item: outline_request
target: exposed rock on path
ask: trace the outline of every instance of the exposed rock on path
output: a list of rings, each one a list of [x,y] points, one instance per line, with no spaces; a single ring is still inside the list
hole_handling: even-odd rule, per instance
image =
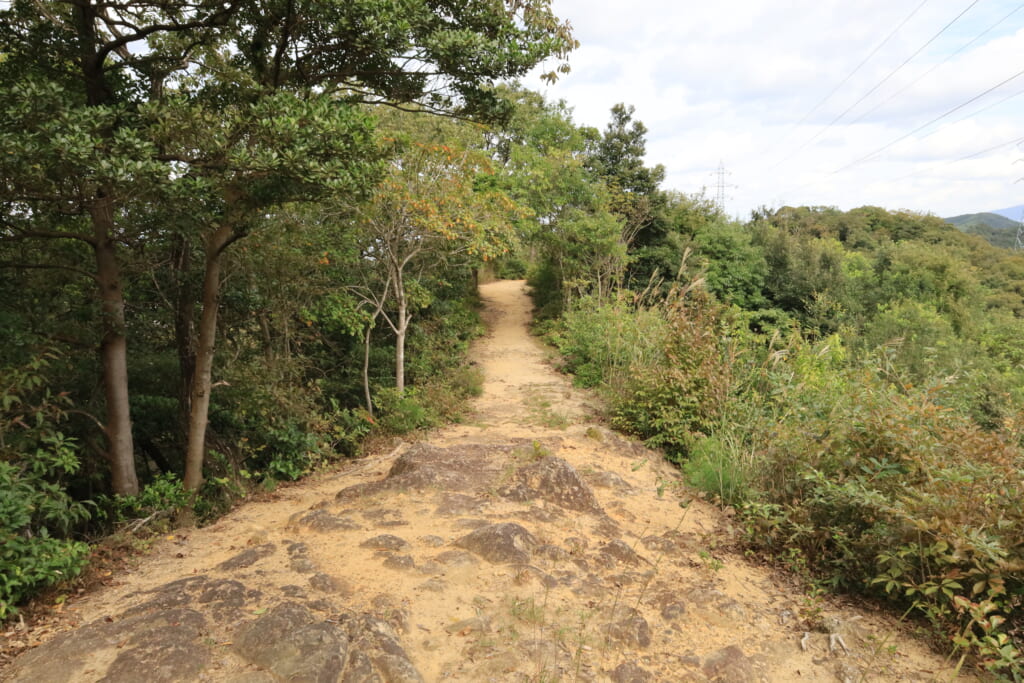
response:
[[[942,677],[946,663],[900,633],[892,620],[825,601],[812,605],[784,579],[731,553],[730,519],[694,498],[657,454],[594,423],[590,396],[574,389],[545,363],[545,350],[526,333],[530,307],[521,282],[498,282],[483,287],[490,333],[472,351],[487,380],[470,420],[390,453],[353,462],[341,470],[282,490],[274,501],[248,504],[211,527],[168,537],[118,585],[82,598],[67,608],[81,626],[27,651],[0,675],[14,681],[266,681],[754,681],[929,680]],[[829,634],[816,623],[856,623],[845,635],[849,656],[829,652]]]

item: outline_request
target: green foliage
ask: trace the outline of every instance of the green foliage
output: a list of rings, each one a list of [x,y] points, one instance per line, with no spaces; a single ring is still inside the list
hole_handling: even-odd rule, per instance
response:
[[[694,442],[711,433],[725,408],[731,383],[731,365],[735,361],[733,345],[724,336],[727,327],[723,317],[724,311],[709,300],[707,294],[694,285],[672,291],[666,301],[654,306],[640,307],[633,296],[602,305],[586,300],[566,316],[551,338],[566,356],[568,369],[577,372],[577,380],[586,386],[603,385],[610,403],[613,425],[644,438],[653,446],[663,447],[669,456],[678,462],[685,458]]]
[[[748,481],[748,468],[742,455],[736,452],[736,448],[742,448],[742,444],[737,442],[727,433],[695,440],[692,446],[689,458],[681,466],[686,478],[693,486],[714,496],[724,505],[737,505],[747,500],[750,495],[750,485]]]
[[[1019,610],[1024,593],[1020,570],[1024,563],[1015,529],[1024,523],[1024,459],[1012,432],[985,432],[966,418],[936,404],[929,389],[905,391],[862,372],[850,372],[845,379],[845,398],[814,409],[824,398],[794,387],[791,399],[806,405],[799,421],[782,423],[764,453],[764,469],[775,473],[766,492],[775,512],[766,519],[763,503],[751,509],[752,541],[777,549],[799,547],[827,583],[848,590],[881,590],[896,602],[926,617],[937,629],[945,633],[974,634],[973,652],[991,663],[982,638],[991,637],[1007,646],[1002,655],[1019,657]],[[999,622],[983,629],[962,605],[980,599],[990,602]],[[1011,664],[1005,658],[995,668]]]
[[[794,567],[820,587],[884,597],[900,610],[918,615],[965,657],[1000,676],[1024,677],[1024,552],[1018,538],[1024,522],[1024,463],[1018,306],[1019,270],[1016,256],[999,254],[925,217],[871,209],[845,213],[822,209],[779,211],[769,224],[754,224],[750,243],[709,223],[696,229],[692,241],[710,289],[735,305],[730,313],[696,291],[640,306],[586,304],[565,314],[551,335],[580,382],[606,388],[614,423],[664,448],[693,484],[741,510],[751,545]],[[763,301],[747,296],[758,288],[720,274],[741,273],[764,258]],[[665,328],[653,345],[635,332],[652,312]]]
[[[750,234],[739,225],[719,223],[700,228],[694,236],[699,255],[705,258],[706,281],[708,289],[723,301],[747,309],[761,308],[765,302],[763,292],[767,270],[767,265],[763,252],[751,244]]]
[[[80,467],[77,443],[58,429],[71,402],[63,394],[54,395],[46,388],[44,372],[54,358],[51,353],[40,353],[24,366],[4,368],[0,385],[0,621],[16,613],[16,605],[42,588],[75,577],[86,564],[89,549],[86,544],[71,538],[72,532],[90,518],[86,505],[68,495],[63,483]]]
[[[96,501],[97,509],[97,516],[112,526],[133,520],[140,520],[161,515],[169,517],[178,511],[193,505],[193,495],[185,490],[179,477],[173,473],[165,473],[157,476],[142,488],[138,495],[130,496],[99,496]]]
[[[437,417],[428,406],[424,405],[416,388],[410,388],[401,393],[391,387],[379,390],[377,397],[377,405],[380,416],[378,422],[381,428],[387,432],[398,434],[410,432],[435,426],[437,422]]]
[[[606,296],[621,277],[626,263],[627,231],[625,218],[615,211],[615,200],[620,194],[588,167],[589,151],[598,132],[574,125],[565,103],[547,103],[538,94],[509,88],[501,93],[515,104],[513,117],[494,143],[496,154],[503,165],[500,181],[510,197],[533,213],[516,222],[523,239],[522,251],[534,261],[530,279],[540,319],[556,316],[575,299],[591,293]]]
[[[664,361],[655,365],[634,365],[614,390],[616,398],[612,407],[612,423],[647,440],[650,445],[663,448],[670,459],[679,462],[687,456],[696,441],[711,434],[723,415],[733,380],[732,373],[736,350],[728,337],[722,310],[712,304],[705,293],[692,286],[671,292],[663,307],[668,329],[661,348]]]
[[[601,303],[592,298],[584,298],[570,311],[564,315],[559,324],[548,336],[564,357],[565,369],[574,374],[574,381],[585,387],[619,384],[630,373],[632,368],[657,367],[663,359],[663,343],[669,331],[663,316],[657,308],[643,306],[632,293],[624,292],[613,300]]]

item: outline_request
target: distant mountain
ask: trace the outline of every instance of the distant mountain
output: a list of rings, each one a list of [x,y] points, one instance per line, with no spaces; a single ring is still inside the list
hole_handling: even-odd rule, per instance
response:
[[[1001,213],[1017,211],[1018,218],[1023,207],[1012,207],[999,213],[993,212],[966,214],[943,219],[948,223],[952,224],[965,233],[976,234],[982,237],[992,245],[1007,248],[1014,248],[1016,241],[1016,235],[1019,224],[1019,219],[1012,219]]]
[[[1024,204],[997,210],[991,212],[1011,219],[1016,221],[1020,221],[1024,215]]]
[[[1016,230],[1019,223],[1019,219],[1012,219],[1005,214],[993,212],[966,214],[943,219],[946,221],[962,229],[968,226],[975,225],[986,225],[991,228],[999,230]]]

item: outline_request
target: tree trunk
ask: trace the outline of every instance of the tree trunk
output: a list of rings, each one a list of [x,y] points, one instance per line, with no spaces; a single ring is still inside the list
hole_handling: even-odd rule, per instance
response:
[[[105,425],[108,447],[107,455],[111,472],[112,491],[119,495],[136,495],[139,490],[135,464],[129,401],[125,312],[125,306],[114,242],[111,237],[114,227],[113,202],[109,196],[101,191],[90,207],[94,236],[94,248],[100,297],[102,338],[100,349],[106,409]]]
[[[191,405],[186,455],[184,485],[186,490],[198,490],[203,482],[203,466],[205,455],[205,437],[208,424],[212,370],[219,303],[221,261],[224,248],[232,241],[233,230],[232,221],[225,221],[207,239],[205,247],[205,268],[201,301],[202,309],[199,327],[199,334],[190,401]]]
[[[106,409],[106,432],[112,491],[120,495],[134,495],[138,493],[138,481],[135,468],[128,384],[125,306],[114,242],[115,227],[113,194],[109,188],[99,187],[88,206],[93,230],[93,245],[97,267],[97,281],[99,286],[102,336],[100,350]],[[87,102],[91,107],[106,104],[112,95],[102,67],[104,61],[96,55],[95,7],[87,3],[77,5],[74,10],[75,29],[79,42],[79,66]],[[113,130],[104,130],[103,137],[112,138]]]
[[[398,303],[396,334],[396,348],[395,355],[396,377],[396,388],[399,395],[404,394],[405,382],[404,362],[405,360],[405,343],[408,326],[407,307],[407,303],[404,296],[400,296]]]
[[[194,327],[194,293],[189,272],[191,268],[191,246],[184,236],[178,238],[173,255],[174,266],[177,279],[177,294],[175,304],[175,343],[179,362],[178,395],[178,421],[180,433],[184,435],[188,434],[191,410],[191,390],[196,358]]]
[[[365,397],[367,410],[371,418],[375,417],[369,381],[369,371],[371,344],[371,339],[374,321],[369,322],[364,337],[364,352],[362,373],[364,393]]]
[[[275,359],[274,341],[268,312],[264,309],[259,312],[258,319],[263,347],[264,357],[268,363],[272,363]],[[287,339],[284,343],[287,344]]]

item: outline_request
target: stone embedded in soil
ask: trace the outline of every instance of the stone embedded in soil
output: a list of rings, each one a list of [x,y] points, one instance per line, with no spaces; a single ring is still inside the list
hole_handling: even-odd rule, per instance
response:
[[[382,563],[384,567],[395,570],[402,571],[412,571],[416,570],[416,565],[414,560],[411,556],[402,554],[402,555],[389,554]]]
[[[290,557],[289,568],[296,573],[304,574],[308,574],[316,572],[317,568],[315,564],[308,556],[309,549],[306,543],[299,542],[292,542],[287,544],[287,551]]]
[[[336,623],[318,621],[306,607],[293,603],[282,603],[256,620],[241,627],[235,635],[235,650],[246,659],[289,681],[374,681],[402,683],[422,683],[423,679],[403,648],[393,626],[373,616],[344,614],[337,617]]]
[[[238,581],[226,579],[210,581],[207,588],[197,599],[197,603],[209,605],[216,621],[221,622],[234,621],[248,601],[257,600],[262,596],[259,591],[249,590]]]
[[[389,527],[404,526],[410,523],[403,519],[401,511],[393,509],[369,509],[360,512],[364,519],[370,521],[377,527]]]
[[[537,539],[521,525],[513,523],[504,523],[485,526],[455,541],[455,545],[471,552],[494,564],[529,564],[531,551],[538,545]]]
[[[603,488],[611,489],[623,495],[636,495],[636,489],[630,484],[617,474],[603,470],[599,470],[595,469],[582,473],[583,478],[592,486]]]
[[[95,621],[76,630],[60,634],[45,644],[27,652],[17,661],[13,670],[5,672],[5,679],[27,683],[43,683],[102,679],[111,683],[127,683],[139,680],[139,671],[146,671],[146,679],[158,683],[193,679],[211,659],[210,649],[199,641],[207,626],[206,617],[190,608],[158,608],[117,619]],[[102,655],[115,647],[117,655],[109,665],[103,663]]]
[[[733,645],[714,652],[705,659],[702,669],[704,673],[710,681],[718,681],[730,683],[753,683],[759,679],[749,658],[745,655],[740,647]]]
[[[401,551],[410,548],[410,544],[406,541],[398,536],[387,534],[382,534],[363,541],[359,545],[360,547],[378,550]]]
[[[615,642],[627,647],[638,648],[647,648],[651,642],[651,634],[649,626],[642,614],[637,609],[626,607],[618,607],[613,614],[613,621],[604,625],[602,632],[610,641]]]
[[[438,592],[436,593],[444,592],[447,588],[447,584],[444,580],[434,577],[416,587],[417,589],[432,592]]]
[[[556,507],[550,507],[544,508],[537,506],[531,506],[531,507],[518,511],[514,514],[515,518],[528,523],[541,524],[556,522],[565,519],[565,512]]]
[[[478,514],[484,511],[488,506],[488,501],[478,497],[460,493],[450,493],[443,496],[434,514],[443,517],[450,517],[471,514]]]
[[[563,548],[550,544],[544,544],[537,547],[534,551],[534,555],[543,557],[555,563],[566,563],[572,560],[571,554]]]
[[[130,683],[139,680],[139,672],[146,671],[146,681],[177,681],[190,679],[198,674],[211,659],[210,649],[198,645],[197,641],[206,628],[206,620],[201,614],[192,610],[172,610],[159,616],[157,620],[145,622],[128,640],[108,669],[103,680],[107,683]],[[165,624],[158,625],[161,618]]]
[[[466,518],[453,521],[453,525],[457,528],[464,529],[478,529],[491,523],[487,520],[481,519]]]
[[[308,574],[316,572],[317,566],[307,557],[300,557],[291,558],[289,564],[289,568],[293,571],[300,574]]]
[[[317,509],[306,513],[298,513],[291,518],[290,525],[304,526],[314,531],[321,532],[352,530],[360,530],[364,527],[346,516],[333,514],[324,509]]]
[[[261,560],[272,555],[276,552],[276,545],[272,543],[268,543],[250,548],[219,564],[216,569],[222,571],[232,571],[249,567]]]
[[[559,581],[549,574],[531,565],[525,565],[518,568],[513,580],[516,585],[525,586],[535,579],[542,586],[549,589],[559,585]]]
[[[334,577],[325,573],[317,573],[310,577],[308,581],[310,586],[316,590],[325,593],[341,594],[346,596],[352,593],[351,589],[345,581]]]
[[[660,608],[660,613],[663,619],[667,621],[673,621],[685,615],[686,611],[685,603],[674,593],[670,592],[664,592],[657,595],[653,603]]]
[[[290,557],[304,556],[309,553],[309,548],[307,544],[302,542],[294,542],[286,541],[286,550]]]
[[[422,563],[417,566],[417,571],[422,574],[430,576],[436,576],[444,573],[444,567],[438,562],[432,560],[428,560]]]
[[[514,473],[511,482],[497,490],[499,495],[510,500],[521,502],[540,500],[552,503],[566,510],[595,514],[602,514],[602,509],[591,489],[572,466],[562,458],[547,456],[538,461],[520,468]]]
[[[402,647],[394,630],[389,624],[372,616],[347,614],[339,616],[339,623],[349,635],[351,649],[357,656],[353,657],[341,681],[353,683],[378,680],[389,683],[423,683],[423,678]]]
[[[445,542],[443,538],[439,536],[435,535],[428,535],[424,536],[420,536],[418,540],[426,546],[435,548],[443,546]]]
[[[347,487],[336,495],[337,501],[349,501],[362,497],[389,491],[436,489],[451,492],[469,492],[483,487],[500,474],[502,457],[510,454],[517,446],[513,444],[499,446],[485,445],[466,445],[443,448],[423,443],[416,443],[396,459],[385,479]]]
[[[478,617],[473,617],[445,626],[444,630],[450,634],[464,636],[472,634],[482,634],[490,632],[490,622],[486,618]]]
[[[645,683],[656,680],[654,676],[634,662],[623,662],[616,667],[609,675],[610,680],[614,683]]]
[[[603,545],[599,551],[599,555],[603,556],[605,563],[615,567],[619,564],[626,564],[632,566],[636,566],[645,560],[635,553],[631,547],[621,540],[615,540]]]
[[[349,643],[345,633],[335,625],[323,622],[317,623],[308,608],[288,601],[277,606],[254,621],[243,625],[235,634],[234,647],[239,654],[252,663],[269,670],[286,680],[310,682],[336,680],[342,672],[348,652]]]

